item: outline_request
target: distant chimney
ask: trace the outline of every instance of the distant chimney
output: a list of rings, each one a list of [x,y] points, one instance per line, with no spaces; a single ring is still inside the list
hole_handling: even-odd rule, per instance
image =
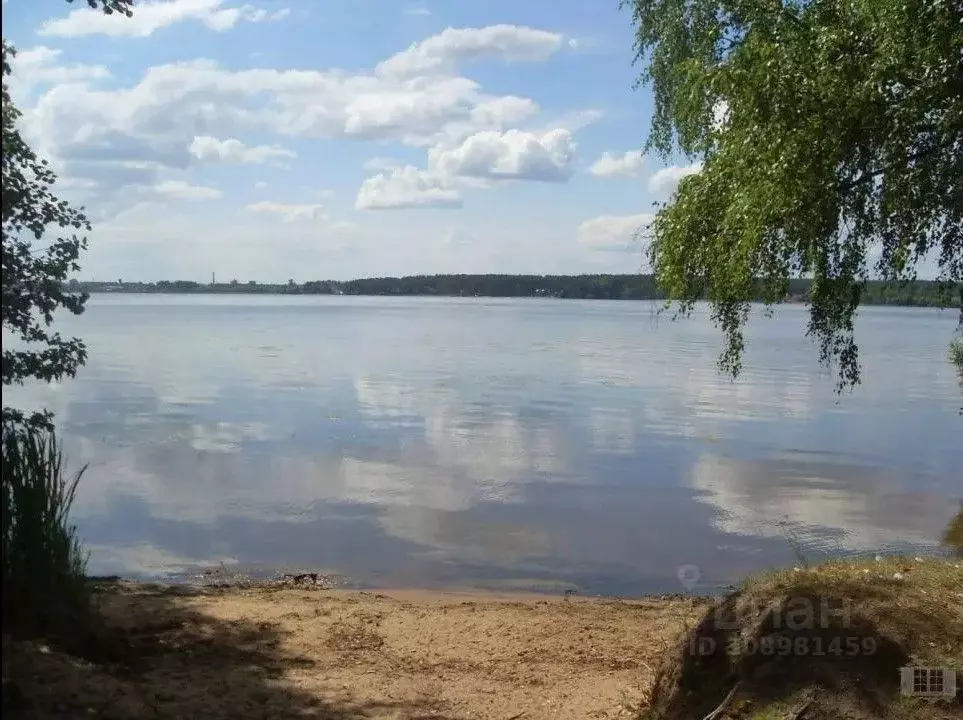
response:
[[[215,278],[215,274],[216,273],[212,272],[212,277],[211,284],[213,287],[216,283]]]

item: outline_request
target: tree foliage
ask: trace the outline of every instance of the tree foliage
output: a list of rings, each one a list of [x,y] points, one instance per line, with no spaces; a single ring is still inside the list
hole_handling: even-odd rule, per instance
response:
[[[767,303],[784,297],[790,277],[811,276],[809,333],[818,343],[822,362],[835,365],[840,389],[860,382],[853,318],[867,278],[910,279],[923,258],[936,258],[945,298],[956,288],[963,296],[963,8],[957,0],[622,0],[632,11],[638,61],[645,65],[640,81],[653,86],[655,110],[647,146],[668,158],[677,152],[702,161],[702,171],[683,180],[671,200],[661,207],[651,227],[650,259],[661,286],[685,315],[696,298],[707,297],[727,342],[719,364],[735,376],[740,368],[749,302],[761,283]]]

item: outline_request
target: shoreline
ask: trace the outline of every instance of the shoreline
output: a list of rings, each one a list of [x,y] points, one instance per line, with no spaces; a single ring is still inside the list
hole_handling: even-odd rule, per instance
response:
[[[406,602],[433,603],[458,600],[506,602],[541,602],[555,600],[574,602],[624,603],[689,601],[699,604],[712,603],[732,591],[718,593],[702,592],[657,592],[635,595],[588,594],[575,591],[499,588],[452,585],[448,586],[391,586],[326,583],[320,579],[316,582],[293,582],[283,578],[256,578],[249,580],[214,582],[144,578],[130,578],[117,575],[88,576],[86,581],[96,588],[129,587],[183,595],[228,594],[248,591],[281,592],[329,593],[336,596],[345,595],[373,596]]]
[[[188,588],[230,590],[255,589],[278,589],[331,590],[393,595],[397,594],[430,596],[467,595],[482,597],[505,597],[535,599],[557,598],[561,597],[606,600],[712,600],[725,596],[734,589],[734,585],[707,585],[687,590],[656,590],[635,594],[596,592],[580,588],[567,581],[495,582],[483,584],[441,584],[437,583],[401,585],[360,582],[345,574],[324,571],[254,572],[223,567],[211,567],[197,571],[152,575],[88,575],[85,581],[94,584],[128,583],[169,588]]]
[[[462,295],[443,293],[406,293],[402,294],[384,293],[293,293],[280,290],[274,291],[240,290],[223,291],[202,288],[197,290],[181,291],[159,290],[124,290],[90,289],[83,291],[92,296],[96,295],[205,296],[240,296],[244,297],[261,296],[336,297],[381,298],[433,298],[495,300],[536,300],[636,302],[664,303],[668,302],[668,298],[652,297],[591,297],[544,295]],[[946,304],[933,303],[887,302],[860,302],[858,307],[913,308],[958,311],[962,307],[954,299]],[[772,303],[772,307],[783,305],[794,306],[806,306],[809,299],[792,297]],[[766,306],[762,300],[750,300],[750,306]],[[708,303],[708,300],[702,299],[697,302]]]

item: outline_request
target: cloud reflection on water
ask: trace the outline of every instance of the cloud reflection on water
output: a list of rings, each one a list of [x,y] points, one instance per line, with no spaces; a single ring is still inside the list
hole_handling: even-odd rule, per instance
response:
[[[92,462],[78,495],[74,516],[93,549],[92,566],[150,573],[228,557],[258,564],[311,564],[340,569],[362,580],[399,583],[529,582],[560,580],[614,593],[676,589],[675,567],[692,562],[706,568],[706,582],[723,582],[764,565],[792,560],[777,525],[783,519],[815,549],[864,550],[894,544],[933,545],[961,458],[951,439],[957,404],[946,396],[942,358],[913,351],[904,364],[889,362],[889,331],[864,346],[869,383],[839,404],[798,336],[803,318],[797,307],[763,325],[742,378],[733,384],[716,373],[717,336],[703,320],[652,323],[652,306],[642,303],[477,302],[323,298],[168,306],[167,299],[95,298],[80,332],[92,347],[90,362],[78,379],[54,388],[22,389],[20,399],[56,409],[73,463]],[[908,322],[904,335],[938,338],[943,322],[924,312]],[[910,433],[913,446],[893,441]]]
[[[945,497],[933,492],[913,492],[899,487],[899,475],[885,469],[814,461],[749,461],[703,453],[693,468],[691,485],[699,494],[700,500],[718,508],[713,525],[727,534],[799,540],[816,557],[835,550],[867,553],[901,545],[933,548],[939,544],[939,534],[953,512]]]

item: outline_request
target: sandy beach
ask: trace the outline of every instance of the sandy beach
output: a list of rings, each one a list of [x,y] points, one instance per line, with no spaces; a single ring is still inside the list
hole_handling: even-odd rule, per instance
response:
[[[7,669],[42,705],[34,708],[40,717],[231,717],[264,718],[294,717],[408,719],[632,718],[652,682],[658,658],[704,608],[702,601],[685,598],[623,600],[472,592],[376,591],[259,588],[193,589],[114,582],[99,592],[96,600],[110,626],[119,630],[138,666],[127,669],[82,663],[45,648],[19,648],[16,667]]]

